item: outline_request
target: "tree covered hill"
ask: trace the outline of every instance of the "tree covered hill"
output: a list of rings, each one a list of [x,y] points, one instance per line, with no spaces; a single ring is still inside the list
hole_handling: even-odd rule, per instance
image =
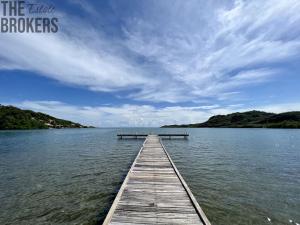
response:
[[[197,128],[198,127],[221,127],[226,128],[224,127],[233,128],[300,128],[300,112],[298,111],[282,113],[278,114],[259,111],[250,111],[246,112],[240,113],[239,112],[226,115],[218,115],[210,117],[209,120],[203,123],[190,124],[176,125],[167,125],[162,127],[168,128],[185,127]]]
[[[32,110],[24,110],[11,106],[6,106],[0,105],[0,130],[4,130],[25,129],[38,129],[61,128],[88,128],[80,124],[65,120],[56,118],[43,113],[31,111]]]

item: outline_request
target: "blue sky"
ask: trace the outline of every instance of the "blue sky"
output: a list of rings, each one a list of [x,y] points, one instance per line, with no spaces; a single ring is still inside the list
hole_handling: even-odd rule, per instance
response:
[[[214,115],[255,109],[276,112],[300,110],[300,75],[300,2],[296,0],[277,1],[273,0],[256,0],[246,1],[238,0],[206,1],[202,0],[180,1],[169,0],[159,1],[142,0],[136,1],[101,1],[75,0],[59,1],[46,1],[56,6],[55,16],[59,18],[59,32],[54,34],[0,34],[0,104],[11,104],[23,108],[44,112],[58,117],[101,127],[114,126],[159,126],[164,124],[201,122]]]

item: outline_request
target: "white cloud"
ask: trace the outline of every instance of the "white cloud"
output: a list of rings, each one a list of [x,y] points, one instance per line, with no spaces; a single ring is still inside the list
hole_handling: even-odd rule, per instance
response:
[[[271,69],[273,63],[286,62],[300,53],[299,25],[300,21],[300,2],[296,0],[289,0],[280,2],[271,0],[263,1],[235,1],[232,6],[225,5],[205,4],[201,1],[191,1],[183,6],[182,2],[174,1],[161,14],[166,15],[161,23],[154,23],[144,19],[131,21],[131,27],[126,29],[127,38],[127,46],[134,51],[160,64],[171,76],[173,81],[182,82],[188,92],[188,96],[194,98],[211,96],[219,98],[227,92],[235,92],[246,85],[252,85],[271,80],[272,76],[278,74],[277,70]],[[174,96],[174,90],[170,85],[164,87]],[[149,93],[149,99],[153,98],[153,93]],[[191,25],[187,25],[186,18],[188,18]],[[142,100],[148,97],[142,94]],[[179,96],[182,92],[177,92]]]
[[[81,9],[82,9],[86,12],[93,15],[97,15],[98,13],[94,6],[88,3],[87,1],[83,0],[68,0],[69,3],[77,5],[81,7]]]
[[[203,121],[209,117],[210,113],[203,109],[218,107],[216,106],[184,107],[172,107],[158,108],[148,105],[129,105],[127,104],[119,106],[100,106],[96,107],[84,106],[75,106],[56,101],[24,101],[22,102],[9,103],[23,109],[28,109],[45,113],[52,115],[56,117],[99,127],[125,127],[136,126],[157,127],[165,124],[184,123],[195,123],[199,121]],[[8,103],[4,103],[4,105],[9,105]]]
[[[21,102],[10,103],[23,109],[28,109],[49,114],[56,117],[69,120],[87,125],[93,125],[99,127],[157,127],[169,124],[184,124],[204,122],[210,117],[214,115],[232,113],[237,111],[242,112],[255,109],[269,112],[273,112],[300,111],[300,104],[296,103],[276,104],[272,105],[258,106],[250,109],[246,108],[242,105],[230,105],[221,107],[217,105],[208,105],[185,107],[178,106],[170,107],[158,108],[148,105],[129,105],[127,104],[119,106],[99,106],[95,107],[85,106],[79,106],[71,105],[56,101],[25,101]],[[4,105],[9,105],[8,103],[4,103]]]
[[[14,33],[6,33],[0,35],[0,70],[25,70],[35,72],[35,74],[45,76],[59,81],[66,84],[80,86],[87,88],[94,91],[104,91],[109,92],[114,91],[118,91],[126,89],[141,88],[146,84],[150,86],[156,84],[156,81],[147,76],[147,71],[142,69],[133,61],[125,57],[115,44],[108,39],[97,27],[90,24],[80,18],[65,14],[59,11],[55,14],[59,19],[59,32],[54,34]],[[77,4],[82,4],[80,0]]]
[[[118,56],[107,53],[102,49],[95,50],[86,45],[83,40],[77,40],[72,37],[67,37],[63,35],[47,34],[5,34],[0,36],[0,58],[5,59],[5,64],[1,62],[1,69],[7,69],[7,63],[12,67],[9,69],[18,69],[29,70],[60,81],[69,84],[78,85],[83,86],[96,91],[106,91],[119,90],[125,88],[139,86],[147,82],[151,83],[151,80],[144,76],[142,71],[133,65]]]
[[[290,103],[272,104],[263,106],[259,106],[257,109],[263,111],[277,113],[292,111],[300,111],[300,103],[298,102],[294,102],[296,103]]]

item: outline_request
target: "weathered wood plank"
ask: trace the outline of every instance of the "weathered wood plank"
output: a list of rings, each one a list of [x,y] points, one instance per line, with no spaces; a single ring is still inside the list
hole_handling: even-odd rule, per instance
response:
[[[138,224],[198,224],[211,225],[184,181],[161,142],[158,136],[154,135],[148,135],[131,168],[126,177],[114,202],[103,224],[105,225]]]

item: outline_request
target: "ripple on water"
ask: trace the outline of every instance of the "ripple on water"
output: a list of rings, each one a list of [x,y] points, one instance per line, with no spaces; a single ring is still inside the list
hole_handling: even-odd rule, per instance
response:
[[[48,225],[63,224],[67,225],[80,224],[101,224],[127,173],[129,168],[141,146],[143,140],[117,140],[116,135],[119,129],[81,129],[79,130],[60,130],[17,132],[0,132],[1,143],[0,148],[0,181],[0,224],[34,224]],[[300,220],[299,210],[300,206],[300,164],[300,134],[299,130],[233,129],[189,129],[190,137],[188,141],[178,140],[163,140],[164,144],[178,168],[213,225],[234,224],[240,225],[251,224],[270,224],[274,225],[289,224],[298,225]],[[169,130],[145,129],[122,130],[129,133],[168,132]],[[180,132],[173,129],[169,132]]]

